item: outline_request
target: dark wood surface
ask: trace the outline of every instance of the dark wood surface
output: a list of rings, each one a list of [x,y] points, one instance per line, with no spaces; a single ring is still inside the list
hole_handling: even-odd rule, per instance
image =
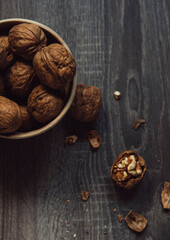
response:
[[[72,51],[77,63],[78,82],[98,86],[101,90],[103,101],[102,109],[98,118],[90,127],[97,129],[103,139],[100,148],[96,151],[92,151],[87,140],[83,135],[86,131],[86,127],[73,122],[68,115],[55,127],[49,132],[35,138],[18,141],[0,140],[0,240],[7,240],[107,240],[141,239],[150,240],[170,240],[170,212],[163,210],[160,198],[164,180],[170,181],[170,99],[169,95],[170,87],[169,83],[170,71],[170,0],[87,0],[83,1],[73,0],[52,1],[44,0],[0,0],[0,19],[19,17],[38,21],[50,27],[62,36]],[[148,168],[144,179],[134,190],[126,191],[116,187],[110,176],[110,169],[113,161],[117,155],[127,149],[136,150],[147,162]],[[126,226],[125,222],[119,223],[117,216],[119,212],[124,218],[130,209],[142,214],[148,219],[148,225],[143,233],[134,233]],[[75,133],[80,137],[78,141],[74,146],[64,146],[64,137]],[[139,118],[145,118],[148,122],[136,132],[131,127],[132,123]],[[80,196],[81,190],[87,190],[92,194],[88,202],[82,202]],[[119,90],[122,94],[120,101],[116,101],[113,96],[114,90]],[[112,212],[117,207],[117,213]]]

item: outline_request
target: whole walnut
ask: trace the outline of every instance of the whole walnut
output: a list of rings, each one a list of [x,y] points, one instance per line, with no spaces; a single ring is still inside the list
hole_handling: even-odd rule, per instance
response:
[[[4,96],[6,91],[5,90],[4,82],[4,78],[2,74],[0,74],[0,95],[3,96]]]
[[[99,89],[95,86],[91,86],[89,87],[82,84],[78,84],[77,87],[75,96],[72,104],[70,110],[71,115],[76,119],[82,122],[90,122],[94,120],[95,120],[99,113],[102,103],[101,93]]]
[[[76,64],[74,59],[71,54],[65,47],[60,44],[54,43],[44,48],[35,55],[33,60],[33,64],[35,71],[41,82],[43,84],[53,89],[58,89],[63,88],[63,86],[72,81],[75,74],[76,68]]]
[[[11,100],[5,97],[1,96],[0,97],[0,133],[10,133],[15,131],[20,127],[22,120],[21,112],[19,107],[18,104]]]
[[[9,66],[10,66],[14,58],[14,55],[12,51],[11,50],[8,39],[8,36],[0,36],[0,70],[4,70],[5,69]]]
[[[21,113],[22,117],[22,121],[21,125],[19,129],[21,131],[29,131],[35,129],[37,126],[38,128],[38,125],[35,119],[32,118],[28,112],[27,107],[28,106],[20,106]]]
[[[17,25],[10,29],[8,37],[9,37],[9,42],[11,46],[12,51],[19,55],[23,58],[27,60],[32,60],[35,53],[39,51],[44,47],[45,47],[47,43],[47,39],[44,32],[43,31],[39,26],[35,24],[26,23],[22,23]]]
[[[5,76],[6,80],[8,86],[10,90],[13,95],[23,97],[29,94],[33,80],[35,76],[35,72],[33,67],[29,64],[25,62],[21,61],[17,61],[7,70],[6,77]]]
[[[49,89],[42,85],[38,85],[38,86],[34,88],[28,98],[28,102],[27,109],[31,116],[39,122],[44,124],[55,118],[61,111],[64,105],[64,104],[63,100],[59,97],[58,97]]]

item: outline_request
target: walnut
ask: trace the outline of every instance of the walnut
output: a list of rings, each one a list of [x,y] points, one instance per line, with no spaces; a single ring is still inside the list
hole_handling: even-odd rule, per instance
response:
[[[40,51],[43,47],[45,47],[47,43],[47,39],[44,33],[41,28],[38,25],[34,24],[26,23],[23,23],[16,25],[9,31],[9,36],[8,34],[9,40],[9,42],[11,46],[12,51],[19,55],[23,58],[27,60],[32,60],[36,52]]]
[[[92,147],[92,148],[96,149],[99,148],[101,142],[101,138],[97,132],[96,130],[92,130],[88,132],[88,138],[89,142]]]
[[[82,84],[78,84],[77,87],[75,96],[72,104],[70,110],[71,115],[76,119],[82,122],[90,122],[94,120],[95,120],[99,113],[101,106],[102,102],[100,89],[95,86],[91,86],[89,87]]]
[[[41,123],[46,123],[55,118],[61,111],[64,105],[64,104],[63,100],[59,97],[58,97],[49,89],[42,85],[39,85],[33,89],[28,98],[28,103],[27,107],[28,111],[34,119]]]
[[[164,188],[161,195],[161,201],[164,209],[170,209],[170,182],[164,182]]]
[[[143,158],[135,152],[133,151],[125,151],[120,154],[113,163],[111,170],[111,175],[114,181],[120,186],[124,188],[129,189],[133,187],[138,183],[140,182],[144,175],[146,171],[146,164]]]
[[[6,68],[10,66],[14,58],[14,55],[12,51],[11,50],[8,39],[8,36],[0,36],[0,70],[4,70]]]
[[[126,217],[125,218],[125,222],[127,223],[128,227],[137,232],[142,232],[145,228],[147,224],[147,222],[148,222],[146,218],[142,216],[137,213],[134,213],[131,209],[130,211]]]
[[[35,72],[32,66],[29,64],[25,62],[21,61],[16,61],[15,64],[10,67],[7,72],[5,77],[6,79],[7,84],[13,95],[21,97],[27,96],[29,93],[30,92],[32,83],[35,76]]]
[[[37,124],[36,120],[31,117],[27,110],[27,106],[19,106],[21,111],[22,118],[22,122],[20,127],[19,130],[22,131],[28,131],[32,130],[36,128],[38,124]]]
[[[22,121],[21,112],[19,107],[18,104],[11,100],[5,97],[1,96],[0,97],[0,133],[10,133],[16,131],[20,126]]]
[[[5,88],[4,83],[4,79],[3,75],[0,74],[0,95],[3,96],[5,95]]]
[[[57,89],[64,88],[62,87],[72,81],[75,74],[76,68],[76,64],[74,59],[71,54],[65,47],[60,44],[54,43],[44,48],[34,56],[33,63],[33,65],[37,75],[42,83],[49,87],[53,89]]]

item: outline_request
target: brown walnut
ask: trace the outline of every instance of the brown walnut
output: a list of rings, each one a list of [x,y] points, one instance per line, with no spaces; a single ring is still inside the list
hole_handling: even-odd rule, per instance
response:
[[[11,91],[12,94],[16,96],[23,97],[28,95],[31,89],[31,87],[33,80],[35,76],[35,72],[32,66],[29,64],[25,62],[21,61],[16,61],[8,70],[6,74],[6,81],[8,86]]]
[[[63,100],[59,97],[58,97],[49,89],[42,85],[38,85],[38,86],[34,88],[29,96],[28,100],[28,104],[27,107],[28,111],[34,119],[41,123],[46,123],[55,118],[61,111],[64,105],[64,104]]]
[[[142,157],[135,152],[133,151],[125,151],[120,154],[119,155],[113,163],[111,170],[111,175],[114,181],[120,186],[124,188],[129,189],[133,187],[138,183],[140,182],[144,175],[146,171],[146,163]]]
[[[3,75],[0,74],[0,95],[3,96],[5,95],[5,88],[4,83],[4,79]]]
[[[11,100],[5,97],[1,96],[0,97],[0,133],[10,133],[16,131],[20,126],[22,121],[21,112],[19,107],[18,104]]]
[[[91,122],[96,119],[96,118],[98,115],[102,104],[101,93],[99,89],[95,86],[91,86],[89,87],[82,84],[78,84],[77,87],[75,96],[72,104],[70,110],[71,115],[76,119],[82,122]]]
[[[12,51],[11,50],[8,39],[8,36],[0,36],[0,70],[4,70],[6,68],[10,66],[14,58],[14,55]]]
[[[148,222],[146,218],[141,215],[137,213],[134,213],[131,209],[128,214],[125,218],[125,222],[127,223],[128,227],[137,232],[142,232],[145,228],[147,224],[147,222]]]
[[[43,31],[39,26],[35,24],[26,23],[22,23],[17,25],[15,25],[9,32],[9,36],[8,34],[9,40],[9,42],[11,46],[12,51],[19,55],[23,58],[27,60],[32,60],[36,52],[40,51],[43,47],[45,47],[47,43],[47,39]]]
[[[75,74],[76,68],[76,64],[74,59],[71,54],[65,47],[60,44],[54,43],[44,48],[34,56],[33,63],[34,69],[42,84],[44,84],[49,87],[53,89],[63,89],[63,87],[72,81]]]
[[[31,117],[27,110],[27,106],[20,106],[21,113],[22,117],[22,121],[21,125],[19,129],[21,131],[28,131],[32,130],[36,128],[38,124],[37,124],[36,120]]]

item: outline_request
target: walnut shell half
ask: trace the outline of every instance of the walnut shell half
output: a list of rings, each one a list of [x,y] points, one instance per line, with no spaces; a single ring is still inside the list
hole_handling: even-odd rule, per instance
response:
[[[9,37],[9,42],[11,46],[12,51],[19,55],[23,58],[27,60],[32,60],[35,53],[39,51],[44,47],[45,47],[47,43],[47,39],[43,31],[39,26],[35,24],[26,23],[22,23],[17,25],[10,29],[8,37]]]
[[[95,86],[91,86],[89,87],[82,84],[78,84],[77,87],[74,99],[72,104],[70,110],[71,115],[76,119],[82,122],[91,122],[96,119],[100,111],[102,103],[101,93],[99,89]]]
[[[27,107],[28,111],[34,119],[41,123],[46,123],[55,118],[61,111],[64,105],[64,104],[63,100],[59,97],[58,97],[50,90],[44,86],[42,85],[38,85],[38,86],[34,88],[29,96],[28,101],[28,103]]]
[[[34,69],[42,84],[44,84],[49,87],[53,89],[63,89],[63,87],[67,84],[72,81],[75,74],[76,68],[76,64],[74,59],[71,54],[65,47],[60,44],[54,43],[44,48],[34,56],[33,63]]]
[[[140,182],[144,175],[146,171],[146,167],[147,167],[146,163],[142,157],[134,151],[130,151],[125,151],[120,154],[119,155],[113,163],[111,170],[111,175],[113,180],[120,186],[124,188],[129,189],[133,187],[138,183]]]
[[[20,127],[22,120],[21,112],[19,107],[18,104],[11,100],[5,97],[1,96],[0,97],[0,133],[10,133],[15,131]]]
[[[25,62],[21,61],[16,61],[8,70],[5,77],[6,79],[7,84],[13,95],[21,97],[27,96],[31,90],[31,85],[35,76],[35,72],[32,66],[29,64]]]
[[[13,52],[11,50],[10,45],[8,40],[8,36],[0,36],[0,70],[3,70],[11,65],[12,61],[13,63],[14,56]]]
[[[147,224],[147,222],[148,222],[146,218],[141,215],[137,213],[134,213],[131,209],[128,214],[125,218],[125,222],[127,223],[128,227],[137,232],[142,232],[145,228]]]

